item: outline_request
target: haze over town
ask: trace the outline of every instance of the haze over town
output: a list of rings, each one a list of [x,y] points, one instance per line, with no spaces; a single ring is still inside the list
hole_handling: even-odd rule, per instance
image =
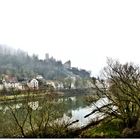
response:
[[[139,49],[140,45],[140,1],[124,0],[116,0],[118,1],[109,0],[57,0],[0,0],[0,138],[140,138],[140,53]]]
[[[26,0],[22,1],[14,0],[7,0],[3,1],[0,1],[0,44],[4,44],[15,48],[19,48],[26,51],[30,54],[38,54],[40,58],[44,58],[46,52],[55,58],[64,62],[70,59],[72,62],[72,66],[83,68],[87,70],[91,70],[93,75],[97,75],[100,71],[106,64],[106,57],[116,58],[123,62],[131,61],[140,64],[140,57],[139,52],[140,40],[139,42],[140,34],[140,20],[139,16],[140,12],[140,3],[138,0],[134,1],[124,0],[113,1],[109,0],[105,1],[94,1],[74,0],[68,1],[62,0],[58,1],[54,0],[49,1],[41,0]]]

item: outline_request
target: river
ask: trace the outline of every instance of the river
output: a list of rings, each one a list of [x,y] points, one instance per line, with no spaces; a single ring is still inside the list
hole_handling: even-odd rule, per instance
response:
[[[1,122],[0,131],[0,136],[3,136],[3,133],[12,127],[14,130],[15,125],[13,116],[11,116],[11,110],[13,110],[13,111],[20,121],[19,122],[23,123],[25,117],[27,113],[27,105],[32,111],[34,124],[41,116],[42,112],[47,114],[49,111],[49,113],[51,120],[51,121],[55,121],[64,122],[62,121],[68,122],[70,123],[74,121],[79,120],[77,123],[75,123],[69,127],[81,127],[86,125],[91,122],[89,121],[100,119],[104,116],[102,115],[104,114],[98,113],[93,114],[86,118],[83,117],[93,111],[96,107],[99,107],[103,105],[103,104],[107,104],[108,102],[107,98],[103,98],[99,100],[96,102],[89,104],[87,104],[84,97],[86,96],[84,95],[80,95],[82,96],[77,95],[79,96],[64,97],[60,97],[56,99],[51,99],[51,101],[44,98],[45,99],[35,99],[27,101],[17,102],[17,101],[10,103],[5,103],[0,105],[0,112],[1,110],[0,117],[0,124]],[[4,126],[5,128],[5,129],[3,128]],[[26,106],[26,111],[25,109]],[[29,125],[24,125],[27,126]]]
[[[73,122],[77,120],[79,121],[75,123],[70,126],[71,127],[77,127],[79,128],[85,126],[91,122],[91,121],[95,121],[103,118],[104,116],[104,114],[102,113],[97,112],[85,118],[85,116],[91,112],[98,107],[101,107],[103,105],[108,104],[109,100],[106,98],[102,98],[100,99],[96,102],[92,103],[92,104],[85,107],[83,107],[79,106],[78,108],[69,110],[68,112],[71,113],[71,117],[70,117],[65,113],[64,113],[62,118],[58,119],[61,121],[67,121],[67,120],[71,122]]]

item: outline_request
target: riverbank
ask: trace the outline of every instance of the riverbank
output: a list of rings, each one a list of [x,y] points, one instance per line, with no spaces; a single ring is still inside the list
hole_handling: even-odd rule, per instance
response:
[[[31,113],[31,124],[27,122],[29,121],[30,121],[30,115],[28,121],[26,119],[26,125],[27,126],[23,127],[25,135],[21,134],[20,130],[20,126],[16,125],[13,130],[13,127],[15,124],[13,116],[12,117],[10,113],[6,108],[8,107],[1,106],[1,111],[4,113],[1,113],[1,120],[0,118],[1,124],[1,137],[6,137],[10,138],[13,137],[18,138],[22,137],[29,138],[111,138],[132,137],[134,136],[133,132],[137,133],[137,137],[139,136],[138,134],[139,130],[124,128],[121,120],[114,118],[108,117],[102,118],[100,121],[99,118],[95,119],[96,115],[85,118],[84,116],[91,112],[94,107],[92,105],[88,107],[83,108],[75,107],[80,103],[80,107],[81,107],[81,98],[78,100],[72,100],[69,96],[65,101],[64,97],[61,103],[58,99],[53,105],[53,102],[46,102],[46,98],[44,104],[46,105],[43,110],[41,103],[43,102],[36,101],[38,102],[40,106],[36,106],[39,108],[36,111],[34,110],[31,111],[28,107],[26,108],[23,103],[19,103],[14,105],[13,102],[10,106],[10,109],[14,109],[11,111],[15,111],[17,112],[13,112],[16,117],[18,121],[18,122],[22,123],[22,120],[20,120],[28,111],[29,115]],[[58,118],[62,118],[64,113],[69,116],[72,117],[74,112],[75,112],[79,113],[75,115],[75,118],[65,122],[60,123],[56,122],[57,123],[51,123]],[[80,121],[84,122],[84,120],[88,118],[89,121],[90,117],[93,118],[87,123],[89,124],[79,127],[69,127],[72,125],[78,126],[78,123],[80,123]],[[39,119],[48,117],[49,114],[49,118],[52,117],[57,117],[54,119],[49,120],[51,121],[44,120],[44,123],[48,122],[47,126],[45,128],[44,126]],[[10,130],[7,133],[7,130],[3,130],[5,127]],[[37,126],[37,121],[40,121],[38,122],[41,127]],[[33,127],[33,131],[29,126],[31,125]],[[17,109],[12,108],[15,107],[21,107]],[[68,111],[72,109],[71,113]],[[11,122],[9,122],[9,117],[11,120]],[[58,114],[62,111],[61,115]],[[79,99],[79,96],[75,97]],[[79,115],[78,119],[76,116]],[[15,130],[14,134],[12,131]],[[9,114],[11,116],[6,116]],[[38,116],[40,118],[35,118]],[[27,128],[29,128],[29,129],[27,132]],[[32,105],[35,103],[34,101]],[[91,108],[89,111],[89,107]],[[40,114],[44,114],[43,116]],[[36,121],[32,121],[35,119]]]
[[[98,121],[89,123],[88,125],[80,129],[74,130],[72,134],[73,134],[73,138],[140,138],[140,129],[135,127],[131,128],[124,127],[122,120],[121,120],[117,118],[107,117],[103,119]]]
[[[91,106],[86,104],[85,101],[85,97],[89,96],[92,93],[87,93],[88,89],[84,90],[81,90],[81,92],[77,90],[73,92],[68,91],[67,93],[63,94],[62,94],[64,91],[59,92],[57,95],[55,91],[48,93],[50,92],[40,94],[40,92],[35,94],[30,92],[25,95],[23,96],[12,96],[11,95],[9,100],[7,99],[5,103],[0,105],[1,117],[1,126],[0,130],[1,134],[0,136],[3,137],[13,137],[11,136],[18,137],[35,137],[35,138],[39,137],[44,138],[44,137],[48,138],[52,137],[53,138],[57,137],[58,138],[64,137],[65,138],[69,138],[80,137],[80,135],[84,130],[88,128],[89,127],[82,127],[81,121],[85,126],[88,122],[84,116],[91,112],[93,108],[92,103]],[[69,123],[61,123],[63,124],[51,123],[60,118],[61,120],[61,118],[67,121],[68,118]],[[71,124],[75,122],[77,126],[76,122],[78,122],[81,126],[80,128],[72,127],[74,128],[67,127]],[[25,135],[21,134],[21,128],[23,128],[24,133],[26,133]],[[20,123],[16,123],[14,117],[13,119],[13,115],[15,117],[16,115],[16,119]],[[25,125],[23,126],[18,125],[23,123],[23,119],[24,119]],[[49,123],[45,129],[44,125],[45,123]],[[9,127],[10,131],[3,129]],[[33,130],[29,127],[32,126]],[[8,98],[10,96],[5,96]],[[25,118],[26,116],[27,114],[27,119]],[[92,119],[96,117],[95,115]],[[14,127],[14,133],[13,131],[12,133],[13,129]],[[42,124],[42,120],[43,118],[43,122]],[[47,120],[44,119],[47,118]],[[26,99],[28,100],[23,100]],[[13,101],[15,102],[10,102]],[[89,116],[88,119],[90,118]],[[93,127],[93,122],[92,125]],[[49,125],[51,124],[52,126]]]
[[[68,97],[73,96],[84,95],[88,95],[93,94],[93,91],[90,89],[66,89],[62,90],[58,90],[50,91],[45,90],[41,91],[43,90],[27,91],[23,91],[18,94],[12,95],[1,95],[0,98],[0,102],[7,101],[12,101],[16,99],[20,101],[21,100],[23,100],[27,98],[27,97],[31,97],[42,98],[46,96],[51,96],[51,94],[54,98],[56,95],[56,97],[60,96],[58,97]]]
[[[121,138],[122,136],[123,126],[121,120],[117,119],[114,118],[114,119],[106,117],[106,118],[103,119],[99,121],[95,124],[92,124],[92,123],[88,125],[88,126],[83,129],[82,130],[80,134],[79,133],[78,137],[83,138]]]
[[[124,127],[121,120],[115,118],[111,118],[107,117],[106,118],[99,120],[94,122],[94,121],[90,123],[86,126],[81,128],[74,128],[68,129],[65,124],[54,124],[53,126],[53,130],[52,128],[48,128],[47,132],[41,131],[43,132],[42,134],[44,135],[40,135],[40,138],[140,138],[140,130],[138,130],[134,128],[124,128]],[[31,134],[27,135],[27,138],[37,138],[33,136],[35,135],[29,135]],[[36,133],[38,133],[37,130]]]
[[[122,135],[123,130],[123,127],[121,121],[117,119],[112,119],[107,117],[105,118],[97,121],[93,121],[87,125],[83,127],[79,128],[67,128],[67,124],[55,124],[54,123],[53,128],[48,126],[47,131],[43,129],[40,133],[41,133],[43,134],[37,137],[44,138],[123,138],[123,133]],[[36,136],[31,133],[29,133],[25,136],[28,138],[35,138],[38,136]],[[38,130],[36,130],[36,134],[38,134],[39,133]]]
[[[63,95],[67,96],[71,96],[82,95],[84,94],[85,95],[95,94],[95,90],[94,90],[90,88],[86,88],[84,89],[64,89],[57,91],[59,92],[66,93]]]

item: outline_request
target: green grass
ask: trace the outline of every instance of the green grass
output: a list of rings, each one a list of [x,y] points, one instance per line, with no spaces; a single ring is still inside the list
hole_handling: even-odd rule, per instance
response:
[[[122,130],[123,129],[121,120],[117,119],[114,119],[110,121],[111,122],[105,121],[101,122],[101,123],[94,127],[88,129],[81,133],[80,136],[80,137],[84,138],[82,137],[91,138],[97,138],[101,137],[106,138],[115,138],[120,137]]]
[[[8,100],[6,101],[10,100],[21,99],[23,99],[27,97],[42,97],[46,95],[51,95],[49,94],[54,95],[49,92],[42,93],[40,92],[36,93],[32,92],[28,93],[29,92],[24,92],[24,93],[17,95],[7,95],[3,96],[5,95],[1,96],[0,97],[0,101],[4,101]],[[58,94],[59,94],[59,93],[58,92]]]

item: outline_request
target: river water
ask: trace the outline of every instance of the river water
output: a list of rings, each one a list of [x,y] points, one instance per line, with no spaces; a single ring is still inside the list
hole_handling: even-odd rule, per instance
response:
[[[79,107],[76,109],[69,110],[68,112],[71,112],[71,117],[67,116],[66,113],[64,113],[62,118],[58,120],[63,121],[67,121],[67,120],[71,122],[78,120],[79,121],[71,125],[71,127],[80,127],[78,128],[85,126],[91,122],[91,121],[95,121],[103,118],[104,116],[104,114],[102,113],[97,112],[85,118],[86,115],[90,113],[95,109],[97,109],[97,107],[100,107],[109,103],[109,100],[106,98],[102,98],[100,99],[96,102],[95,102],[88,106],[84,107]]]
[[[39,99],[33,100],[28,101],[26,104],[33,112],[34,116],[35,116],[34,119],[38,116],[39,119],[42,110],[44,110],[44,112],[48,112],[49,109],[50,114],[53,114],[50,116],[55,116],[52,120],[61,122],[65,121],[70,123],[74,121],[79,120],[77,123],[75,123],[69,127],[81,127],[86,125],[91,122],[89,121],[101,119],[103,116],[104,115],[98,112],[93,114],[86,118],[83,117],[88,114],[98,107],[100,107],[104,104],[106,104],[109,102],[107,98],[102,98],[97,101],[90,104],[87,104],[84,99],[85,96],[83,95],[80,96],[64,97],[59,98],[56,100],[51,100],[51,104],[46,104],[47,101],[43,102]],[[23,109],[23,106],[25,106],[25,104],[24,102],[16,102],[12,103],[2,104],[0,106],[0,112],[1,110],[0,117],[0,121],[1,125],[0,130],[0,136],[2,136],[3,131],[5,131],[6,130],[2,128],[5,127],[13,127],[13,123],[12,116],[9,115],[11,115],[10,110],[12,110],[16,111],[16,115],[18,116],[20,120],[24,120],[23,119],[26,113],[25,109]]]

